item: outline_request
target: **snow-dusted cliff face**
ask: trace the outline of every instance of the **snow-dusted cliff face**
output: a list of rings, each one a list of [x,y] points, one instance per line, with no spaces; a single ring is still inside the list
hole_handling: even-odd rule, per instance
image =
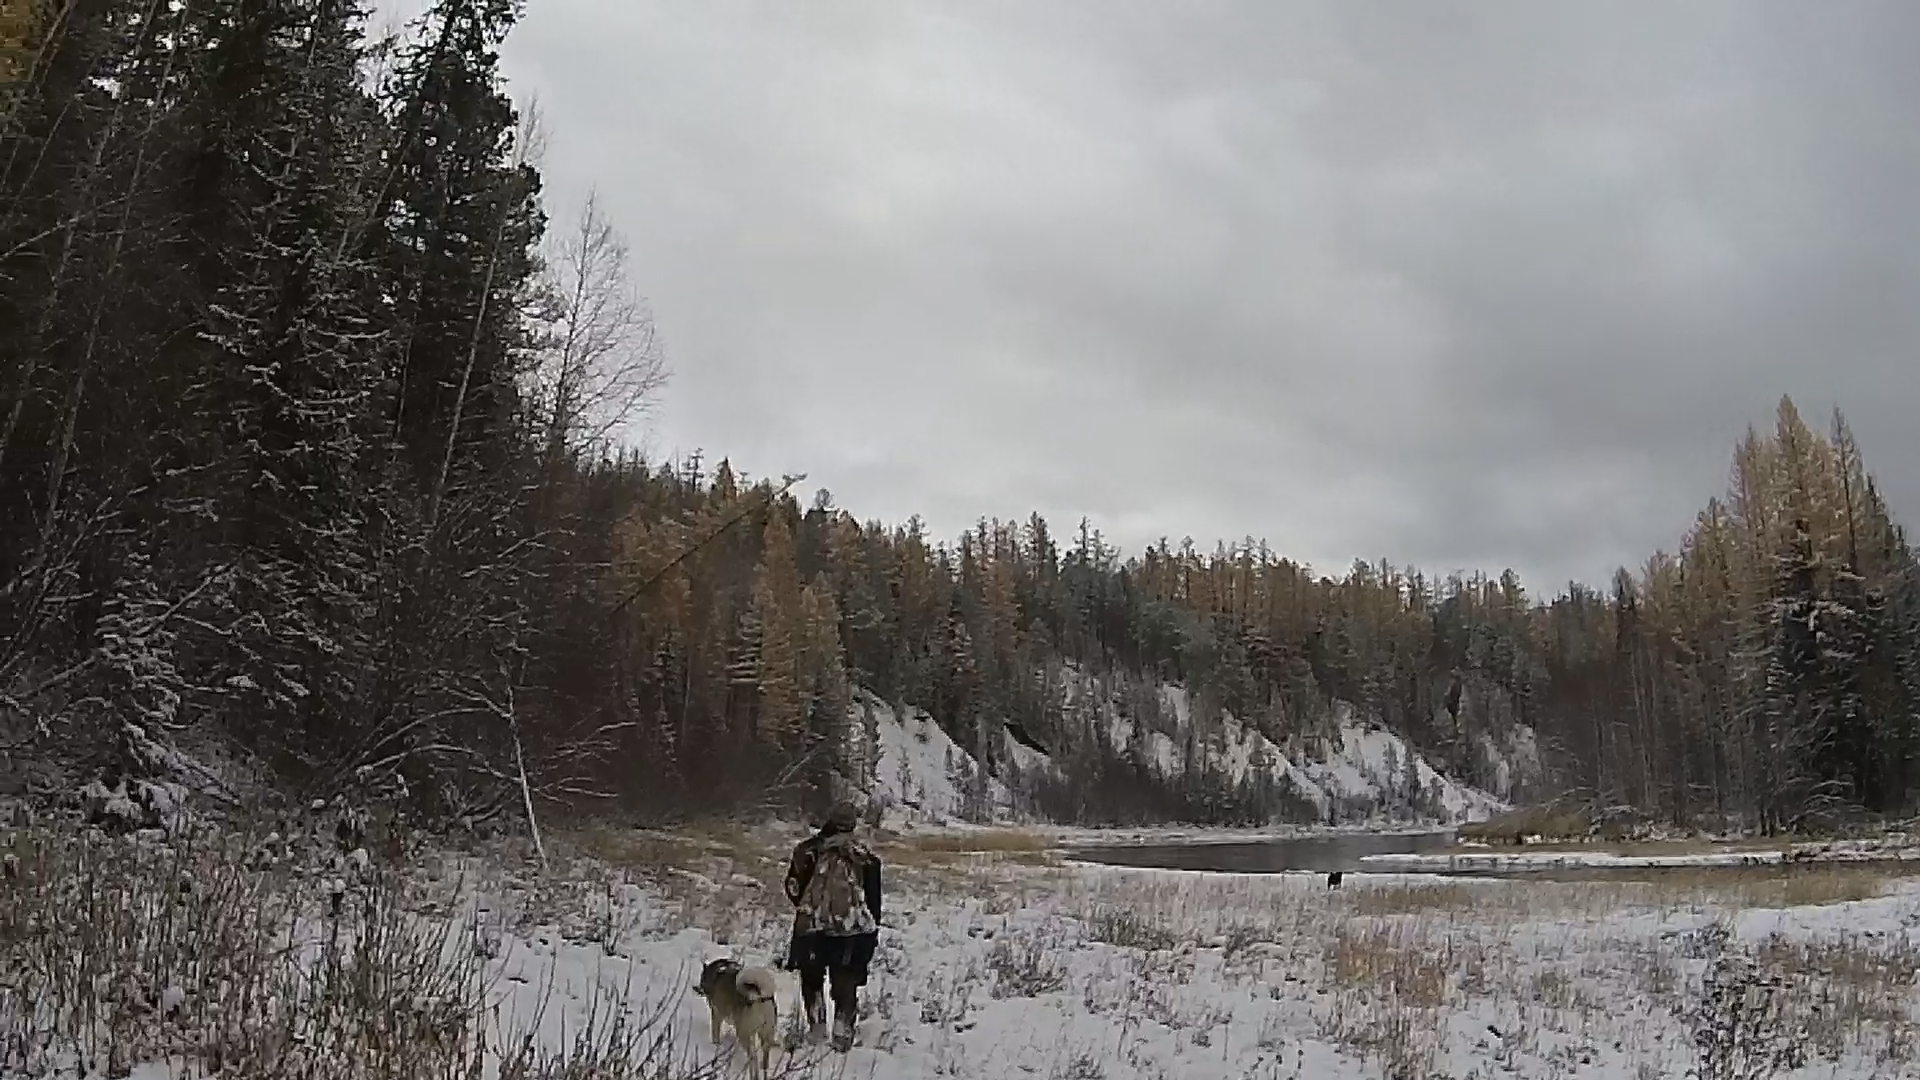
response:
[[[1148,730],[1136,731],[1138,710],[1124,707],[1125,692],[1139,691],[1070,672],[1064,682],[1064,707],[1078,715],[1091,715],[1117,754],[1132,746],[1154,773],[1172,782],[1187,770],[1187,747],[1201,758],[1193,764],[1234,784],[1262,776],[1325,824],[1388,819],[1452,824],[1484,819],[1506,809],[1515,784],[1539,769],[1530,733],[1520,729],[1503,747],[1484,737],[1477,747],[1481,775],[1493,779],[1488,792],[1441,773],[1399,735],[1360,717],[1344,702],[1334,704],[1334,736],[1313,747],[1289,751],[1231,715],[1222,713],[1196,733],[1189,691],[1177,684],[1163,683],[1151,688],[1160,698]],[[890,817],[908,821],[1013,820],[1025,786],[1062,768],[1053,755],[1005,727],[994,732],[1001,745],[985,770],[922,710],[861,693],[852,706],[863,724],[870,709],[880,754],[871,779],[874,795]]]

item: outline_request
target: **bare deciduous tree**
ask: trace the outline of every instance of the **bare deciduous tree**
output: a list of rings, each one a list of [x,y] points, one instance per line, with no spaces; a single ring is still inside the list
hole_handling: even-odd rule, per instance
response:
[[[590,191],[574,224],[552,244],[535,304],[535,319],[542,332],[532,391],[550,463],[572,454],[597,451],[617,442],[622,428],[649,408],[667,382],[668,374],[651,314],[629,281],[627,243],[602,213],[597,192]]]

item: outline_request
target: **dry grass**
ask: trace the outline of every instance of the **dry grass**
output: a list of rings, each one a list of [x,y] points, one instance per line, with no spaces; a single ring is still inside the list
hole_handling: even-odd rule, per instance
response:
[[[1113,905],[1095,907],[1086,921],[1089,940],[1120,947],[1152,952],[1173,950],[1183,942],[1181,936],[1167,927],[1140,915],[1125,907]]]
[[[1537,836],[1547,840],[1584,840],[1592,829],[1592,821],[1585,808],[1556,805],[1517,808],[1484,821],[1465,824],[1459,827],[1457,836],[1490,844],[1521,844],[1525,838]]]
[[[956,871],[963,875],[984,866],[1056,867],[1060,864],[1057,846],[1045,837],[1017,830],[995,829],[950,833],[918,834],[881,834],[872,840],[875,849],[890,865],[911,872],[927,872],[950,879]]]
[[[1053,846],[1041,836],[1000,829],[962,834],[880,834],[871,841],[889,862],[890,892],[967,913],[968,926],[953,957],[936,965],[903,954],[873,992],[886,1011],[955,1033],[967,1031],[992,1004],[1054,994],[1115,1021],[1120,1044],[1097,1055],[1068,1054],[1081,1070],[1127,1061],[1140,1024],[1150,1021],[1198,1047],[1217,1037],[1236,984],[1292,1021],[1255,1021],[1253,1039],[1277,1048],[1312,1034],[1375,1062],[1386,1077],[1429,1077],[1466,1031],[1483,1032],[1470,1056],[1510,1075],[1567,1075],[1584,1070],[1603,1041],[1630,1075],[1675,1075],[1692,1065],[1688,1013],[1702,1000],[1700,955],[1685,944],[1703,915],[1722,918],[1757,908],[1813,907],[1882,897],[1916,865],[1840,864],[1538,873],[1507,880],[1353,877],[1338,891],[1309,876],[1204,876],[1050,867]],[[1781,981],[1782,1010],[1816,1053],[1835,1060],[1893,1062],[1912,1052],[1912,975],[1920,961],[1902,941],[1844,937],[1832,940],[1773,943],[1753,951],[1756,965]],[[685,921],[743,941],[783,933],[784,898],[751,880],[754,859],[777,871],[788,839],[713,831],[698,838],[641,835],[596,843],[618,861],[662,867],[663,892],[683,897]],[[903,1037],[891,1024],[881,1040]]]
[[[729,822],[715,822],[672,833],[632,829],[586,829],[555,838],[555,848],[583,861],[569,880],[555,882],[578,893],[582,879],[604,894],[632,882],[643,883],[660,902],[661,924],[650,929],[665,935],[692,926],[704,926],[722,943],[761,941],[772,933],[767,926],[791,914],[783,892],[787,855],[777,837]],[[567,909],[583,902],[582,896],[551,899],[549,909]],[[610,910],[614,905],[595,899],[595,910]]]
[[[111,838],[89,831],[55,829],[8,836],[0,882],[0,1073],[38,1075],[65,1070],[121,1075],[140,1062],[167,1060],[240,1078],[465,1079],[487,1069],[512,1080],[586,1076],[685,1080],[716,1075],[713,1063],[669,1060],[665,1013],[631,1016],[613,1000],[592,1002],[589,1022],[564,1046],[546,1046],[490,1020],[494,992],[484,950],[455,918],[415,913],[420,897],[403,880],[322,863],[312,854],[267,859],[259,847],[233,837]]]
[[[1035,942],[1012,938],[997,939],[987,956],[988,965],[994,976],[991,993],[995,999],[1030,997],[1057,992],[1067,985],[1068,975],[1059,962],[1060,950],[1042,942]]]
[[[1883,897],[1898,880],[1920,873],[1920,866],[1893,863],[1710,868],[1542,871],[1509,878],[1471,878],[1437,882],[1370,884],[1361,876],[1340,893],[1342,907],[1359,916],[1376,917],[1444,915],[1451,918],[1478,912],[1501,918],[1604,918],[1613,913],[1638,909],[1686,909],[1711,907],[1731,910],[1822,906]]]
[[[1544,838],[1522,845],[1529,851],[1552,852],[1594,852],[1615,855],[1688,855],[1721,852],[1761,852],[1787,850],[1799,841],[1781,837],[1714,838],[1710,837],[1671,837],[1655,839],[1611,839],[1576,835]],[[1512,834],[1496,830],[1491,837],[1486,837],[1477,825],[1461,826],[1458,833],[1461,839],[1478,840],[1490,844],[1515,844]],[[1473,848],[1445,848],[1445,852],[1467,852]]]
[[[899,846],[926,853],[951,852],[1001,854],[1025,854],[1050,852],[1059,845],[1044,835],[1017,829],[982,829],[956,833],[903,834],[898,837]]]
[[[1838,1055],[1847,1042],[1865,1031],[1885,1038],[1888,1051],[1898,1058],[1910,1058],[1917,1048],[1909,1006],[1920,961],[1920,951],[1904,938],[1875,941],[1852,939],[1799,942],[1775,938],[1756,951],[1761,969],[1785,977],[1807,1003],[1803,1023],[1811,1040],[1829,1057]]]
[[[1741,909],[1821,906],[1879,898],[1898,880],[1920,873],[1920,867],[1901,863],[1876,864],[1826,864],[1742,867],[1708,867],[1549,871],[1531,873],[1509,884],[1521,887],[1507,895],[1546,910],[1596,913],[1635,907],[1678,907],[1707,905]]]
[[[1403,926],[1356,924],[1338,928],[1324,969],[1329,983],[1334,988],[1364,987],[1384,995],[1399,1005],[1420,1009],[1434,1009],[1448,1004],[1449,982],[1442,952],[1422,934]]]
[[[556,837],[555,847],[584,860],[575,877],[599,878],[604,889],[626,882],[642,882],[661,902],[662,922],[652,930],[666,935],[695,925],[711,931],[717,942],[747,946],[771,953],[789,924],[791,909],[784,896],[784,879],[790,848],[803,834],[785,835],[722,821],[671,832],[597,828]],[[884,861],[888,893],[904,890],[953,897],[975,897],[994,909],[1009,910],[1023,905],[1036,889],[1052,888],[1038,872],[1056,864],[1051,843],[1044,837],[1015,830],[979,830],[962,833],[901,834],[884,831],[868,834],[867,841]],[[582,899],[553,897],[547,907],[578,907]]]
[[[574,832],[549,842],[567,843],[582,855],[616,867],[642,872],[663,872],[672,868],[685,869],[704,863],[714,849],[690,837],[639,830],[623,830],[602,828]]]
[[[1916,868],[1899,864],[1878,865],[1834,865],[1682,870],[1670,872],[1671,878],[1656,878],[1647,884],[1664,897],[1721,903],[1731,907],[1756,908],[1809,907],[1874,899],[1884,895],[1895,880],[1916,873]]]
[[[743,875],[778,895],[790,846],[803,836],[780,837],[724,821],[691,826],[671,833],[649,830],[592,829],[564,837],[574,852],[674,892],[683,891],[686,875],[694,874],[738,884]],[[1057,867],[1057,845],[1043,835],[1012,829],[985,829],[956,833],[897,833],[882,830],[866,838],[892,872],[936,874],[938,883],[949,885],[986,866]]]
[[[1344,901],[1347,908],[1359,915],[1375,917],[1470,911],[1501,900],[1503,891],[1511,887],[1501,883],[1478,884],[1446,883],[1420,886],[1393,885],[1374,887],[1360,886],[1347,890]]]
[[[1858,864],[1652,871],[1633,881],[1596,873],[1583,880],[1352,880],[1347,888],[1331,892],[1299,878],[1175,878],[1142,873],[1097,874],[1070,890],[1091,939],[1154,956],[1193,956],[1217,948],[1223,974],[1233,973],[1237,954],[1255,957],[1247,971],[1277,1000],[1302,993],[1294,973],[1318,972],[1301,1006],[1311,1009],[1320,1036],[1377,1061],[1387,1076],[1430,1076],[1444,1037],[1435,1033],[1436,1018],[1465,1008],[1500,1020],[1481,1052],[1513,1072],[1517,1054],[1565,1070],[1579,1070],[1595,1032],[1611,1031],[1619,1047],[1696,1013],[1702,990],[1688,933],[1655,937],[1651,928],[1759,908],[1804,908],[1881,897],[1914,869],[1907,866]],[[1850,936],[1814,941],[1777,939],[1751,951],[1756,968],[1779,985],[1781,1016],[1826,1060],[1894,1063],[1916,1052],[1913,1005],[1920,950],[1900,934]],[[1668,1075],[1677,1060],[1650,1044],[1638,1059],[1642,1076]],[[1680,1031],[1673,1053],[1690,1053],[1690,1035]]]
[[[642,829],[595,828],[575,831],[556,838],[557,842],[571,847],[575,852],[614,867],[651,876],[675,871],[707,872],[718,866],[735,864],[758,865],[781,854],[764,836],[732,822],[714,822],[694,825],[672,832]]]

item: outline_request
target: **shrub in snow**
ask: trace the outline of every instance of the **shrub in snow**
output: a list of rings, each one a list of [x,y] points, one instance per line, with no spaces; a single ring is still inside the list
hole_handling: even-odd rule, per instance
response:
[[[988,964],[994,975],[992,996],[996,999],[1033,997],[1060,991],[1066,987],[1067,973],[1053,957],[1052,950],[1041,944],[1002,937],[997,940],[988,955]]]
[[[1713,924],[1719,933],[1702,933],[1703,943],[1716,952],[1703,979],[1699,999],[1685,1012],[1697,1061],[1688,1075],[1696,1080],[1766,1080],[1804,1065],[1809,1036],[1793,1014],[1788,980],[1780,974],[1765,972],[1739,944],[1729,942],[1729,933],[1719,924]]]
[[[177,784],[144,780],[129,781],[123,778],[110,787],[97,779],[81,789],[80,797],[86,822],[116,834],[146,830],[177,831],[184,823],[186,792]]]
[[[1134,948],[1146,951],[1167,951],[1178,947],[1179,939],[1171,930],[1153,923],[1126,908],[1104,905],[1095,909],[1087,927],[1091,940],[1125,948]]]
[[[124,1076],[143,1064],[172,1062],[170,1075],[221,1075],[260,1080],[462,1080],[483,1075],[522,1080],[586,1077],[680,1080],[703,1074],[669,1058],[665,1011],[637,1017],[595,997],[587,1020],[556,1045],[497,1025],[490,967],[459,943],[460,921],[411,912],[399,884],[372,870],[351,882],[324,865],[309,869],[248,859],[261,845],[235,838],[189,832],[166,842],[87,829],[53,829],[10,834],[0,881],[0,1076]]]

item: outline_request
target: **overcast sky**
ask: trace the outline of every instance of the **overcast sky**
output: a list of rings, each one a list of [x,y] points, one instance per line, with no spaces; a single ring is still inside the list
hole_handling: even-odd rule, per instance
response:
[[[1726,476],[1733,442],[1787,391],[1816,424],[1841,405],[1899,511],[1920,514],[1920,267],[1919,4],[1726,0],[1630,3],[1115,0],[773,1],[535,0],[505,55],[516,96],[537,91],[554,132],[545,168],[557,217],[592,183],[634,248],[633,276],[655,310],[674,380],[647,432],[654,453],[726,455],[755,475],[802,470],[861,518],[920,515],[947,537],[981,517],[1043,512],[1065,533],[1084,515],[1130,552],[1161,535],[1201,543],[1253,534],[1327,572],[1379,556],[1435,570],[1514,567],[1539,592],[1672,546]]]

